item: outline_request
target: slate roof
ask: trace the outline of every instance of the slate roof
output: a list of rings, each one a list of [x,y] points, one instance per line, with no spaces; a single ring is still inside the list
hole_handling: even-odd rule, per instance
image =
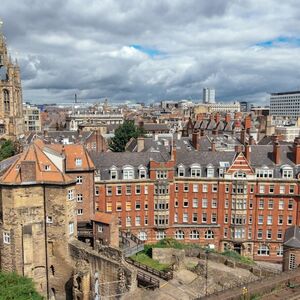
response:
[[[284,246],[290,247],[293,248],[299,248],[300,250],[300,229],[298,226],[294,225],[286,229],[284,237]]]

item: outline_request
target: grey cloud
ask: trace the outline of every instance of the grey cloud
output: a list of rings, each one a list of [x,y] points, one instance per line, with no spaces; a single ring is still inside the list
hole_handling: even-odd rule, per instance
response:
[[[257,0],[233,1],[213,0],[209,1],[189,0],[162,0],[150,1],[144,0],[122,1],[105,0],[97,1],[70,0],[66,1],[52,0],[44,1],[32,0],[24,1],[2,0],[0,17],[4,20],[4,32],[13,55],[18,52],[23,82],[24,100],[40,102],[63,102],[73,100],[75,92],[84,100],[93,100],[106,97],[118,102],[125,99],[132,99],[138,101],[156,101],[162,99],[201,98],[202,86],[215,86],[219,100],[243,99],[265,104],[267,92],[296,89],[299,85],[299,49],[292,47],[264,49],[254,46],[260,42],[273,39],[279,36],[289,36],[300,37],[300,10],[296,0],[281,1],[273,0]],[[164,55],[153,58],[130,47],[133,43],[162,51]]]

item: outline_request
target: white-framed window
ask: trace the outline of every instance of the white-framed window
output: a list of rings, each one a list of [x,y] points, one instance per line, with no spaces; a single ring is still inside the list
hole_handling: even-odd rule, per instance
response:
[[[188,183],[184,183],[184,192],[189,192],[189,184]]]
[[[216,213],[212,213],[211,216],[211,223],[217,223],[217,214]]]
[[[188,213],[183,213],[183,223],[187,223],[188,221]]]
[[[135,205],[135,210],[140,210],[141,208],[141,201],[140,200],[136,200]]]
[[[68,191],[68,200],[73,200],[74,198],[74,191],[75,190],[71,189],[69,190]]]
[[[283,166],[282,169],[282,178],[292,178],[293,176],[293,169],[289,166]]]
[[[279,200],[279,204],[278,208],[279,210],[283,210],[284,208],[284,200],[282,199]]]
[[[99,186],[95,186],[95,196],[99,196],[100,192],[99,191]]]
[[[185,233],[184,235],[184,231],[180,230],[176,230],[175,235],[175,239],[181,240],[184,239]]]
[[[148,186],[146,184],[144,187],[144,194],[147,195],[148,193]]]
[[[214,237],[214,232],[211,230],[207,230],[205,233],[205,239],[213,239]]]
[[[283,215],[278,215],[278,225],[283,225]]]
[[[75,164],[77,167],[82,166],[82,159],[80,158],[76,158],[75,160]]]
[[[77,202],[83,202],[83,194],[79,193],[81,194],[77,194],[77,200],[76,198]]]
[[[10,234],[9,232],[3,232],[3,242],[6,244],[10,244],[11,243],[11,239]]]
[[[246,178],[247,177],[246,173],[240,170],[234,173],[234,178]]]
[[[287,223],[288,225],[292,225],[293,223],[293,216],[292,215],[288,215],[287,219]]]
[[[178,214],[179,213],[175,212],[174,217],[174,223],[177,223],[178,221]]]
[[[283,246],[281,245],[280,244],[277,248],[277,256],[283,256]]]
[[[279,193],[281,194],[285,194],[285,185],[280,185],[280,189]]]
[[[202,208],[207,208],[208,206],[208,200],[205,198],[203,198],[202,201]]]
[[[267,229],[266,236],[267,239],[272,239],[272,230],[271,229]]]
[[[259,188],[259,192],[260,194],[264,194],[265,192],[265,185],[260,185]]]
[[[117,180],[118,178],[118,172],[116,167],[114,165],[112,168],[111,166],[110,173],[110,179],[113,180]]]
[[[202,187],[202,192],[203,192],[207,193],[208,191],[208,185],[207,184],[203,184]]]
[[[166,234],[165,231],[161,230],[158,230],[156,233],[156,240],[161,240],[165,238],[166,238]]]
[[[125,166],[123,169],[123,179],[125,180],[129,180],[134,179],[134,170],[132,166]]]
[[[83,215],[83,209],[77,209],[77,215]]]
[[[211,206],[211,208],[217,208],[217,199],[212,199]]]
[[[282,239],[282,231],[280,228],[277,232],[277,239],[280,240]]]
[[[141,220],[140,216],[136,216],[135,219],[135,226],[140,226],[141,222]]]
[[[268,215],[267,218],[267,225],[272,225],[273,221],[273,216],[272,215]]]
[[[274,200],[273,199],[269,199],[268,202],[268,208],[269,210],[273,210],[274,206]]]
[[[103,231],[103,225],[98,225],[97,227],[97,231],[100,233],[104,232]]]
[[[260,225],[264,224],[263,223],[264,216],[262,215],[258,215],[258,224]]]
[[[193,209],[194,208],[198,208],[198,199],[194,198],[192,204]]]
[[[46,223],[48,224],[52,224],[53,222],[53,217],[51,216],[46,216]]]
[[[156,178],[159,179],[167,179],[168,177],[168,171],[166,170],[160,170],[156,171]]]
[[[138,238],[142,241],[146,241],[148,237],[147,238],[147,233],[144,231],[140,231],[138,234]]]
[[[137,195],[141,194],[141,185],[136,185],[135,188],[135,194]]]
[[[122,186],[116,186],[116,195],[121,195],[122,193]]]
[[[197,184],[193,184],[193,191],[194,193],[198,193],[199,189],[199,185]]]
[[[259,249],[258,247],[257,255],[262,256],[268,256],[270,255],[270,251],[268,246],[264,244],[260,244]]]
[[[214,168],[212,166],[208,166],[207,169],[207,177],[210,178],[214,177]]]
[[[258,229],[257,232],[257,239],[262,239],[263,237],[263,233],[262,229]]]
[[[131,226],[131,217],[130,216],[126,216],[126,225],[127,227]]]
[[[74,233],[74,223],[72,222],[70,223],[69,224],[69,235],[75,234]]]
[[[112,186],[106,186],[106,195],[108,196],[112,196]]]
[[[273,170],[267,169],[269,168],[265,166],[265,167],[258,169],[256,169],[256,177],[259,178],[272,178],[273,176]]]
[[[183,165],[179,165],[178,168],[178,177],[184,177],[185,175],[185,167]]]
[[[202,213],[202,223],[207,223],[207,213]]]
[[[295,186],[294,185],[290,185],[289,188],[289,194],[294,194],[295,190]]]
[[[201,177],[201,169],[200,165],[196,164],[192,164],[194,165],[191,165],[191,177],[195,178],[200,177]]]
[[[191,230],[190,234],[190,238],[191,240],[195,240],[200,238],[200,235],[198,230]]]
[[[264,199],[260,198],[262,199],[259,199],[259,209],[264,209]]]
[[[82,176],[77,176],[76,179],[76,183],[78,184],[82,184],[83,178]]]
[[[293,201],[293,199],[289,199],[288,204],[288,210],[293,210],[294,199]]]
[[[147,171],[145,167],[144,166],[140,166],[138,170],[139,172],[139,179],[146,179],[147,177]]]

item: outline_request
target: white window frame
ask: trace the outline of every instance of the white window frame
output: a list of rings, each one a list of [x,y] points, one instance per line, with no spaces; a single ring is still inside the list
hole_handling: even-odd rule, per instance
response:
[[[11,242],[11,237],[10,232],[4,231],[3,234],[3,243],[6,244],[10,244]]]

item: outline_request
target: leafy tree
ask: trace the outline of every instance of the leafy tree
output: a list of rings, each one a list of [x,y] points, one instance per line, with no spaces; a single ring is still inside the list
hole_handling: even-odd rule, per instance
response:
[[[14,143],[10,140],[6,140],[1,144],[0,151],[0,161],[10,157],[14,155],[16,152]]]
[[[8,273],[0,272],[0,299],[11,300],[41,300],[44,298],[38,294],[34,287],[32,279],[25,277],[20,276],[15,273]]]
[[[128,142],[132,137],[136,138],[144,135],[144,128],[135,126],[134,121],[129,120],[125,120],[123,124],[118,127],[115,131],[115,135],[112,139],[110,143],[110,149],[114,152],[123,152],[125,151],[125,147]]]

